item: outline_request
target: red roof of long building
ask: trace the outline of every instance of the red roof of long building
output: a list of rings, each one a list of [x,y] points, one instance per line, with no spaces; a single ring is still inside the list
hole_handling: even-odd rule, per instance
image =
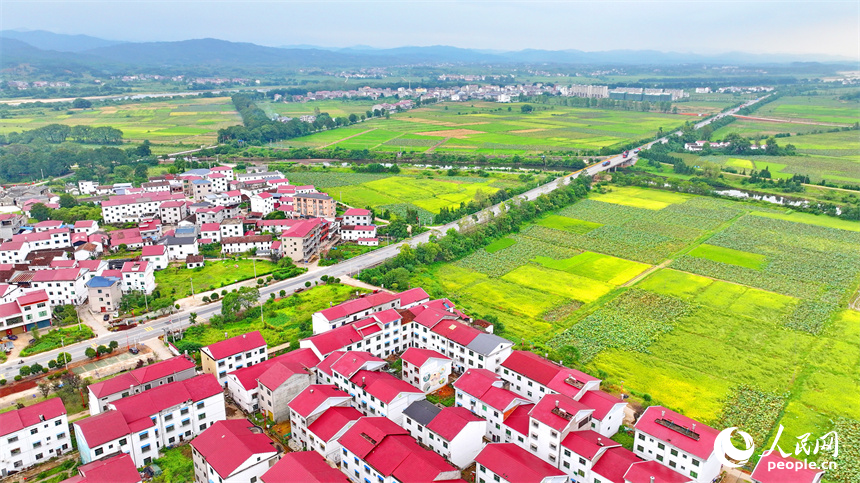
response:
[[[348,301],[320,312],[326,319],[330,321],[342,318],[364,311],[370,308],[382,305],[388,303],[397,298],[396,296],[386,292],[380,292],[363,297]]]
[[[328,398],[350,398],[349,394],[339,389],[332,385],[310,385],[295,397],[288,404],[291,410],[305,418],[313,414],[313,411],[320,407]]]
[[[140,431],[153,426],[151,416],[169,407],[180,405],[188,401],[198,402],[221,393],[223,390],[214,375],[204,374],[189,379],[178,381],[157,387],[139,394],[120,399],[111,403],[123,416],[131,431]]]
[[[257,387],[257,381],[270,369],[275,365],[290,364],[297,364],[302,367],[307,368],[315,367],[320,359],[309,349],[298,349],[256,364],[233,371],[229,375],[234,376],[247,391]],[[274,383],[275,373],[267,377],[267,382],[271,384]],[[299,366],[291,365],[291,368],[297,370]]]
[[[435,358],[448,361],[452,359],[434,350],[426,349],[422,349],[414,347],[410,347],[402,354],[401,359],[404,361],[417,366],[422,366],[428,359]]]
[[[12,433],[36,424],[44,420],[49,420],[67,413],[61,398],[52,398],[41,402],[19,409],[3,413],[0,413],[0,436]]]
[[[660,406],[651,406],[641,415],[634,426],[636,430],[643,432],[695,456],[706,460],[714,451],[714,441],[718,433],[716,429]],[[698,435],[698,440],[685,433],[682,428],[693,431]],[[664,424],[659,423],[662,419]]]
[[[349,479],[340,470],[333,468],[315,451],[285,453],[278,462],[259,478],[265,483],[350,483]]]
[[[256,455],[267,455],[271,453],[278,453],[273,441],[263,432],[251,432],[254,424],[246,419],[229,420],[217,421],[191,441],[191,445],[202,455],[205,460],[223,479],[227,478],[244,463]]]
[[[364,370],[360,370],[351,377],[350,381],[361,387],[369,394],[375,397],[388,405],[399,395],[403,393],[414,393],[423,394],[421,391],[408,383],[386,372],[381,372]]]
[[[476,458],[477,462],[499,476],[510,482],[525,483],[540,483],[544,478],[551,477],[564,476],[565,473],[515,444],[511,443],[495,443],[486,445]]]
[[[453,440],[469,423],[485,421],[483,418],[479,418],[470,411],[464,407],[444,407],[433,419],[427,426],[431,430],[435,432],[448,441]]]
[[[308,427],[308,431],[324,442],[328,442],[347,425],[359,419],[363,416],[359,411],[352,407],[335,406],[327,409],[312,423]]]
[[[267,345],[259,331],[254,331],[234,337],[213,344],[206,347],[214,359],[219,360],[237,354],[249,351]]]
[[[80,428],[88,447],[92,448],[132,433],[128,425],[125,418],[121,412],[114,410],[109,410],[87,418],[78,421],[74,423]]]
[[[141,481],[141,477],[131,456],[125,452],[108,458],[95,461],[78,467],[79,475],[62,481],[62,483],[136,483]]]

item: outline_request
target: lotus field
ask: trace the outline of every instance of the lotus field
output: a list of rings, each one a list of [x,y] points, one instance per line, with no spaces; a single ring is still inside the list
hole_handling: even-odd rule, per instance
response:
[[[623,385],[625,391],[642,395],[714,426],[739,425],[752,434],[757,444],[770,444],[779,423],[785,427],[782,439],[811,432],[819,436],[840,424],[856,429],[860,414],[860,312],[846,309],[860,282],[860,224],[847,222],[844,229],[832,227],[831,219],[790,213],[743,203],[645,189],[614,187],[611,192],[596,195],[543,217],[455,263],[434,265],[413,275],[412,284],[424,286],[431,294],[449,297],[468,313],[499,320],[503,336],[515,341],[576,350],[581,368],[593,374],[604,374],[608,384]]]

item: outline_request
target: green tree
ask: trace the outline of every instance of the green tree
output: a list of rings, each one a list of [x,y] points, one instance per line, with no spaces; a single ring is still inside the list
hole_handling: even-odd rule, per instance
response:
[[[86,358],[87,357],[91,359],[95,358],[98,354],[96,350],[91,347],[88,347],[85,351]]]
[[[148,179],[148,165],[140,163],[135,166],[133,171],[135,178],[144,179]]]
[[[523,104],[521,107],[521,112],[524,113],[530,113],[534,111],[534,107],[532,105],[528,104]]]
[[[68,363],[71,362],[72,358],[71,354],[67,352],[62,352],[57,355],[56,361],[58,366],[63,366]]]
[[[51,390],[51,386],[46,382],[41,382],[37,384],[39,392],[43,395],[42,396],[43,398],[47,398]]]
[[[78,202],[71,194],[65,193],[60,196],[60,208],[72,208],[78,205]]]
[[[39,221],[45,221],[50,219],[51,211],[45,204],[41,203],[35,203],[31,208],[30,212],[30,216],[35,219]]]
[[[193,325],[197,323],[198,314],[195,312],[191,312],[189,315],[189,322],[192,326]]]
[[[87,109],[92,107],[92,102],[86,99],[80,98],[76,98],[72,103],[72,107],[78,109]]]
[[[147,157],[151,155],[151,142],[148,140],[144,140],[142,144],[138,146],[135,150],[135,154],[139,157]]]
[[[115,340],[114,340],[109,343],[109,348],[112,349],[116,349],[118,346],[118,342]]]

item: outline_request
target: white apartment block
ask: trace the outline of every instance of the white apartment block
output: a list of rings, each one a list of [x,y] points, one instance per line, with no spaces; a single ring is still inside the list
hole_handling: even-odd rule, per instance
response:
[[[51,306],[64,305],[68,304],[77,306],[82,305],[87,298],[88,294],[86,283],[90,278],[87,276],[88,270],[79,268],[64,268],[66,269],[44,270],[40,270],[35,273],[32,280],[32,287],[37,290],[44,290],[48,294]]]
[[[242,253],[247,252],[253,249],[259,252],[267,252],[271,250],[272,246],[272,235],[252,235],[248,236],[223,238],[221,242],[222,246],[222,253]]]
[[[271,193],[265,192],[261,192],[250,197],[250,211],[260,213],[265,216],[274,211],[275,198]]]
[[[66,411],[61,398],[53,398],[29,406],[0,414],[0,476],[4,477],[12,473],[21,471],[72,450]]]
[[[212,375],[204,374],[193,378],[164,385],[142,393],[117,400],[107,405],[109,410],[73,423],[76,439],[83,463],[88,463],[97,459],[119,453],[129,453],[137,467],[146,466],[161,455],[161,449],[192,439],[217,422],[226,420],[225,401],[221,386]]]
[[[340,462],[340,454],[331,454],[332,445],[330,439],[323,441],[324,437],[320,434],[312,435],[308,428],[313,425],[325,413],[330,409],[335,408],[342,410],[350,409],[357,412],[351,405],[352,399],[350,395],[332,385],[315,384],[307,387],[289,403],[290,419],[293,439],[308,448],[318,452],[327,459],[335,463]],[[347,416],[351,414],[347,411],[339,416]],[[324,426],[328,427],[333,422],[327,422]],[[328,419],[332,419],[335,417],[330,415]],[[317,433],[324,433],[318,429]]]
[[[16,242],[11,241],[0,244],[0,263],[5,264],[21,264],[25,262],[27,256],[31,251],[29,243],[23,242]]]
[[[446,459],[459,468],[463,469],[471,465],[478,453],[483,449],[486,430],[487,421],[478,417],[463,407],[452,407],[440,408],[426,400],[420,400],[412,403],[404,412],[403,427],[409,432],[412,437]]]
[[[158,209],[159,218],[161,219],[164,224],[170,225],[174,225],[178,223],[183,219],[188,216],[188,211],[186,201],[166,201],[161,203]]]
[[[50,249],[59,249],[71,247],[71,233],[69,228],[51,228],[46,230],[29,233],[24,233],[12,236],[12,242],[24,242],[28,243],[30,251]]]
[[[106,380],[88,385],[88,397],[90,414],[95,415],[107,410],[109,404],[122,398],[141,393],[145,391],[178,381],[186,380],[196,376],[196,365],[192,359],[183,355],[141,367]]]
[[[718,433],[716,429],[660,406],[651,406],[640,416],[635,425],[634,454],[646,460],[653,460],[683,475],[688,475],[698,483],[708,483],[720,474],[721,466],[714,447],[714,442]]]
[[[147,294],[151,294],[155,288],[154,270],[153,265],[146,261],[138,262],[125,262],[121,268],[122,278],[122,288],[123,292],[127,293],[135,291],[143,292]]]
[[[142,248],[141,259],[151,264],[154,270],[164,270],[169,264],[169,260],[166,245],[149,245]]]
[[[220,235],[219,239],[230,237],[239,237],[244,234],[242,220],[234,218],[229,218],[222,221],[219,226],[220,231]]]
[[[184,194],[174,194],[162,192],[148,193],[142,196],[138,195],[127,195],[113,196],[109,200],[102,202],[102,218],[106,224],[133,222],[138,223],[144,219],[157,217],[167,224],[172,224],[167,220],[171,217],[160,213],[161,205],[165,202],[186,200]]]
[[[346,225],[372,225],[373,222],[371,210],[351,208],[345,211],[342,218],[343,218],[342,223]]]
[[[376,238],[376,227],[372,225],[341,225],[339,232],[340,237],[345,241],[356,241],[360,239],[371,238]]]
[[[179,237],[175,236],[168,236],[163,239],[162,242],[167,248],[167,255],[170,260],[185,260],[188,255],[199,255],[199,248],[198,239],[194,236],[183,236]]]
[[[487,420],[487,438],[495,442],[502,441],[511,441],[514,435],[507,433],[508,427],[504,426],[508,418],[521,406],[530,405],[529,401],[506,389],[502,380],[495,373],[482,369],[469,369],[453,383],[455,390],[455,406],[461,406],[467,408],[473,413]]]
[[[200,350],[202,371],[215,376],[222,385],[226,382],[227,373],[262,362],[268,359],[267,346],[265,341],[259,331],[254,331],[219,342],[205,347]]]

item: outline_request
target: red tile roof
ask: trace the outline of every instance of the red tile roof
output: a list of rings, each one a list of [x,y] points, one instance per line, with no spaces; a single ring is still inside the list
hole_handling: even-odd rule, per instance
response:
[[[97,415],[86,418],[73,423],[80,428],[88,447],[92,448],[127,435],[132,432],[127,423],[122,413],[115,410],[108,410]]]
[[[332,371],[336,372],[348,378],[352,377],[359,370],[364,367],[380,367],[385,364],[385,361],[369,353],[360,351],[348,351],[331,366]]]
[[[344,213],[344,216],[368,216],[372,213],[370,210],[365,209],[349,208],[351,209],[347,209]]]
[[[588,407],[594,410],[593,417],[601,420],[618,404],[626,404],[624,401],[601,390],[589,390],[582,395],[579,401]]]
[[[122,265],[121,272],[124,273],[135,273],[146,272],[149,262],[147,261],[137,261],[135,262],[126,262]]]
[[[334,375],[332,374],[331,366],[346,352],[340,351],[335,351],[325,357],[317,366],[317,370],[322,372],[330,376]]]
[[[327,409],[312,423],[308,427],[308,431],[324,442],[328,442],[347,425],[356,421],[364,416],[359,411],[352,407],[335,406]]]
[[[403,393],[423,394],[423,392],[406,382],[386,372],[378,372],[374,371],[361,370],[349,379],[358,386],[363,387],[364,391],[387,404],[391,403],[396,397]]]
[[[687,483],[695,480],[691,477],[683,475],[656,461],[642,461],[631,464],[624,476],[624,483]],[[778,480],[782,483],[789,483],[789,480]]]
[[[624,476],[627,472],[632,464],[643,461],[629,450],[622,447],[614,447],[605,451],[592,468],[592,471],[613,483],[624,483]]]
[[[274,364],[261,374],[258,380],[260,384],[269,389],[273,390],[277,388],[292,377],[298,375],[309,375],[307,369],[301,364],[294,362],[279,362]]]
[[[276,365],[285,364],[299,364],[299,366],[309,368],[315,367],[319,360],[311,349],[298,349],[264,361],[259,363],[236,370],[227,375],[234,376],[246,390],[251,390],[257,387],[257,380],[269,369]]]
[[[291,410],[303,417],[307,418],[329,398],[342,398],[349,399],[350,395],[332,385],[310,385],[295,397],[288,404]]]
[[[474,340],[482,331],[453,320],[438,323],[430,330],[462,346],[466,346]]]
[[[534,406],[534,404],[524,404],[516,407],[504,420],[504,424],[523,435],[529,435],[529,430],[530,418],[529,413]]]
[[[401,306],[407,305],[423,300],[429,300],[429,296],[424,289],[420,287],[416,287],[399,293],[398,295],[401,300]]]
[[[518,446],[512,443],[496,443],[487,445],[476,457],[476,461],[489,470],[510,482],[525,483],[540,483],[544,478],[551,477],[564,476],[565,473]]]
[[[552,389],[570,396],[570,391],[561,386],[568,376],[572,376],[579,382],[597,381],[598,379],[576,370],[564,367],[528,351],[517,350],[512,352],[510,356],[502,362],[502,366],[520,374],[541,384],[549,387],[550,383],[555,380],[560,384]],[[575,394],[579,389],[571,386]]]
[[[607,448],[620,446],[621,445],[604,436],[592,430],[585,430],[583,431],[571,431],[568,435],[562,442],[562,446],[569,449],[578,455],[590,460],[592,460],[602,448]]]
[[[453,383],[455,388],[465,392],[472,396],[480,398],[485,393],[495,384],[501,386],[502,382],[501,378],[496,374],[486,369],[470,368]]]
[[[67,413],[61,398],[51,398],[39,403],[19,409],[3,413],[0,413],[0,437],[36,424],[43,420],[49,420]]]
[[[422,366],[428,359],[433,358],[441,359],[446,361],[450,361],[450,358],[434,350],[411,347],[404,352],[401,357],[402,360],[416,366]]]
[[[66,269],[46,270],[39,270],[34,276],[32,280],[34,282],[68,281],[74,281],[80,277],[82,270],[79,268],[64,268]]]
[[[45,302],[49,300],[49,298],[46,291],[42,289],[33,291],[26,294],[17,298],[17,303],[22,306],[29,305],[35,303],[41,302]]]
[[[446,407],[439,412],[427,426],[431,430],[435,432],[448,441],[453,440],[470,422],[480,422],[485,420],[476,416],[464,407]]]
[[[131,431],[139,431],[152,426],[151,416],[167,408],[180,405],[189,401],[198,402],[221,393],[223,389],[214,376],[210,374],[204,374],[192,378],[163,385],[157,387],[139,394],[120,399],[111,403],[123,416]]]
[[[78,468],[80,475],[63,481],[62,483],[136,483],[141,481],[141,477],[131,456],[125,452],[120,454],[100,460],[94,461]]]
[[[201,231],[203,232],[216,231],[220,231],[220,224],[218,223],[203,223],[201,227]]]
[[[236,336],[208,346],[206,348],[215,360],[218,360],[254,349],[266,346],[266,343],[259,331],[254,331],[242,335]]]
[[[160,256],[166,253],[166,245],[150,245],[148,246],[144,246],[142,250],[142,257],[151,256]]]
[[[560,431],[575,421],[581,420],[582,414],[580,418],[574,419],[581,412],[591,413],[591,410],[581,403],[561,394],[549,394],[544,396],[535,406],[532,410],[530,416],[538,421],[543,423],[558,431]],[[567,415],[572,417],[565,417]]]
[[[355,327],[354,322],[313,336],[305,340],[313,344],[322,355],[330,354],[355,342],[363,340],[363,336]]]
[[[650,406],[638,419],[634,427],[636,429],[679,448],[684,451],[702,459],[708,459],[714,451],[714,441],[718,433],[716,429],[660,406]],[[674,429],[657,421],[663,421],[673,426],[677,425],[691,430],[694,425],[698,440],[682,432],[681,428]]]
[[[205,460],[223,479],[227,478],[248,460],[256,456],[269,457],[277,453],[277,449],[271,439],[264,432],[252,432],[254,424],[246,419],[219,420],[191,441],[193,448],[198,451]]]
[[[328,465],[324,458],[315,451],[307,451],[303,452],[293,452],[284,454],[276,464],[260,477],[263,483],[351,483],[344,473],[339,470]]]
[[[348,301],[322,311],[321,314],[329,321],[335,320],[361,312],[373,307],[379,306],[390,302],[397,297],[386,292],[379,292],[364,297]]]
[[[753,481],[760,483],[814,483],[818,474],[823,473],[823,470],[813,469],[802,467],[803,463],[797,459],[792,457],[783,458],[778,450],[765,456],[762,456],[758,462],[751,475]]]

